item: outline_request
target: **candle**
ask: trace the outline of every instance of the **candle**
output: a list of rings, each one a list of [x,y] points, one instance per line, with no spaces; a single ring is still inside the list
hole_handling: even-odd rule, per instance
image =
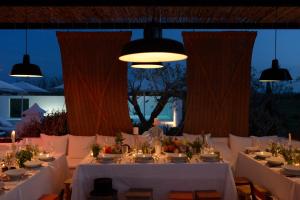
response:
[[[155,144],[155,153],[158,155],[162,154],[161,153],[161,145],[159,144]]]
[[[16,134],[14,129],[11,134],[11,137],[12,143],[15,143],[15,140]]]
[[[289,133],[288,138],[288,145],[291,146],[291,133]]]
[[[139,135],[139,127],[133,127],[133,134],[135,135]]]

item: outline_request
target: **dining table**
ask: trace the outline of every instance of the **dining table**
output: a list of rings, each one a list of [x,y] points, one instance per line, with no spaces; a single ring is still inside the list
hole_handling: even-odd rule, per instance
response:
[[[271,167],[268,165],[266,160],[259,160],[255,158],[255,154],[247,154],[241,151],[238,155],[235,174],[238,176],[246,177],[251,180],[255,184],[257,184],[269,190],[274,197],[281,200],[300,200],[300,176],[287,176],[281,171],[283,170],[281,166]]]
[[[69,174],[66,156],[57,154],[53,156],[54,160],[47,162],[43,162],[41,167],[33,168],[26,168],[25,174],[21,177],[3,181],[4,185],[0,192],[0,200],[38,200],[42,196],[46,194],[50,194],[54,193],[58,194],[62,190],[64,186],[64,182],[67,178]]]
[[[221,194],[223,200],[237,200],[237,194],[231,168],[229,164],[225,162],[209,162],[197,161],[185,163],[155,162],[145,163],[125,162],[100,163],[95,160],[91,156],[87,156],[76,169],[73,175],[72,192],[71,200],[84,200],[88,199],[90,191],[93,191],[93,180],[97,178],[111,178],[113,183],[113,188],[118,191],[118,199],[125,199],[125,192],[132,188],[151,188],[153,191],[153,200],[162,200],[167,199],[169,191],[188,191],[211,190],[216,190]]]

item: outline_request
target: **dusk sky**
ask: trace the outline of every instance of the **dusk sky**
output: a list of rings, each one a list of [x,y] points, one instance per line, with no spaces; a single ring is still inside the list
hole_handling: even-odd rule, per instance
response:
[[[31,62],[40,66],[45,77],[61,77],[62,73],[60,55],[58,43],[55,34],[57,30],[28,30],[28,50],[31,57]],[[15,82],[16,79],[9,76],[11,68],[14,64],[22,62],[23,55],[25,51],[25,30],[0,30],[0,80],[11,82]],[[281,67],[288,68],[294,80],[300,76],[300,30],[278,30],[278,43],[277,54]],[[269,67],[274,56],[274,30],[257,30],[258,34],[255,42],[252,60],[252,64],[257,70],[259,72],[267,67]],[[171,38],[182,41],[181,32],[183,30],[164,30],[164,37]],[[135,30],[133,33],[133,39],[142,38],[142,30]],[[84,32],[89,30],[80,30]],[[216,30],[207,30],[211,32]],[[194,30],[196,31],[204,31],[202,30]],[[245,30],[249,32],[253,30]],[[188,31],[194,31],[192,30],[185,30]]]

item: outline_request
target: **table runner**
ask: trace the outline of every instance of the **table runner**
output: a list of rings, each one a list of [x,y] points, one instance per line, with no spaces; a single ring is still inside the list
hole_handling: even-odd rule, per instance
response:
[[[154,194],[154,200],[160,200],[167,199],[168,192],[172,190],[192,191],[199,190],[209,190],[213,189],[219,191],[223,196],[223,200],[235,200],[237,197],[235,186],[231,170],[229,164],[225,163],[202,163],[192,164],[179,163],[175,164],[93,164],[88,163],[79,165],[73,176],[72,195],[72,200],[84,200],[88,198],[89,193],[93,188],[93,180],[96,178],[105,177],[109,177],[113,179],[113,187],[118,190],[119,199],[124,199],[124,192],[131,188],[153,188]]]
[[[271,168],[265,165],[267,161],[256,161],[253,157],[243,153],[239,153],[237,162],[236,171],[236,176],[243,176],[248,178],[255,183],[260,185],[264,187],[270,191],[274,195],[281,200],[300,200],[300,178],[289,178],[285,176],[280,173],[280,168]]]

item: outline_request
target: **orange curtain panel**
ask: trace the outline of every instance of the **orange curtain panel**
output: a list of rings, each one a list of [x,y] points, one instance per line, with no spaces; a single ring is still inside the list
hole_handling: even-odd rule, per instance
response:
[[[249,129],[249,100],[250,96],[251,60],[253,47],[256,36],[256,32],[183,32],[183,39],[188,54],[187,67],[187,95],[186,114],[184,124],[184,133],[199,134],[203,131],[212,133],[213,136],[220,137],[228,136],[231,133],[242,136],[247,136]]]
[[[118,60],[123,45],[130,41],[131,32],[58,32],[57,37],[59,42],[61,54],[63,73],[65,98],[69,128],[72,135],[93,135],[97,134],[106,135],[114,135],[119,131],[132,132],[132,124],[129,116],[128,103],[127,68],[127,64]]]

